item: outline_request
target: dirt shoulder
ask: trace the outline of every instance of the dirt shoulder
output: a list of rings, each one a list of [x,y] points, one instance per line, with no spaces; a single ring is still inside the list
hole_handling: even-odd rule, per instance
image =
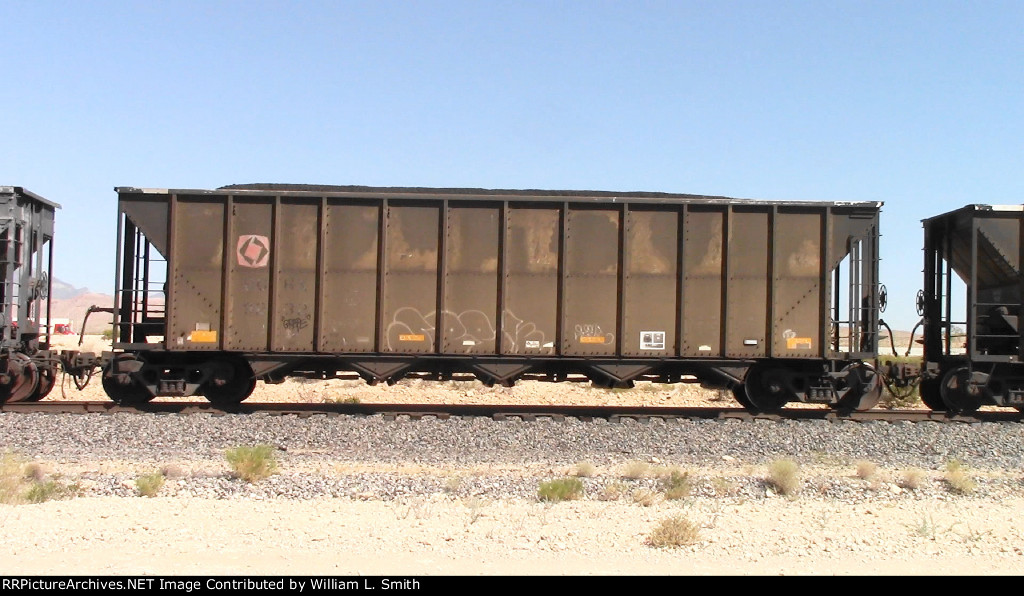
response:
[[[435,496],[389,502],[330,499],[298,502],[153,498],[102,498],[52,502],[28,506],[0,506],[0,574],[319,575],[605,575],[701,574],[816,575],[1021,574],[1024,570],[1024,524],[1017,513],[1024,504],[1020,498],[1003,503],[921,502],[894,505],[848,504],[811,499],[775,499],[769,502],[690,501],[643,507],[634,504],[579,501],[550,504],[518,500],[479,502]],[[701,526],[697,544],[674,549],[654,548],[645,544],[653,528],[663,519],[681,514]]]

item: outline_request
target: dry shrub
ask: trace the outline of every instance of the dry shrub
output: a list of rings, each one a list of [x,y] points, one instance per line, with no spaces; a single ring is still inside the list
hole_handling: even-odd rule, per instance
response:
[[[781,494],[792,497],[796,495],[799,491],[801,486],[801,482],[798,463],[790,459],[775,460],[769,465],[768,482]]]
[[[711,479],[711,486],[715,496],[723,497],[735,495],[738,491],[737,483],[733,480],[725,477],[716,476]]]
[[[580,477],[593,477],[596,473],[596,467],[590,462],[585,461],[577,464],[574,472],[575,476]]]
[[[567,500],[575,500],[581,498],[584,493],[584,488],[583,483],[579,478],[568,477],[549,481],[542,482],[538,490],[538,496],[539,500],[547,502],[559,502]]]
[[[633,460],[624,464],[622,476],[629,479],[640,479],[646,477],[650,470],[650,464],[637,460]]]
[[[41,464],[34,462],[24,464],[23,474],[24,478],[30,481],[41,482],[45,479],[47,473],[45,468]]]
[[[945,480],[950,489],[957,494],[970,494],[975,490],[976,484],[963,464],[957,460],[950,460],[946,467]]]
[[[672,470],[669,474],[661,479],[660,484],[666,499],[673,500],[682,499],[691,495],[693,488],[693,481],[689,472],[681,472],[678,470]]]
[[[878,474],[878,466],[873,462],[865,460],[861,460],[856,463],[856,476],[864,480],[871,480]]]
[[[165,478],[163,472],[153,472],[155,473],[145,474],[135,479],[135,484],[140,496],[147,497],[153,497],[157,495],[164,484]]]
[[[646,542],[649,546],[661,548],[672,548],[695,544],[700,541],[700,528],[683,515],[678,515],[661,521],[649,536]]]
[[[226,451],[225,456],[235,475],[248,482],[254,482],[269,477],[277,472],[278,466],[274,447],[267,445],[257,445],[255,446],[245,446],[233,448]]]
[[[446,479],[444,488],[444,492],[454,495],[459,493],[463,485],[464,481],[463,477],[458,475],[451,476]]]
[[[925,478],[925,473],[919,469],[909,469],[904,472],[901,481],[899,482],[899,486],[904,489],[915,490],[919,489],[923,483]]]

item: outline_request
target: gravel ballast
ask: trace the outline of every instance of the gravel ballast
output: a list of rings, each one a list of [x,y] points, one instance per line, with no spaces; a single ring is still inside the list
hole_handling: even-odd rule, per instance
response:
[[[710,466],[727,459],[760,465],[783,456],[806,463],[870,460],[883,467],[937,468],[954,458],[975,469],[1024,470],[1024,425],[1016,423],[947,424],[935,422],[768,421],[654,419],[642,423],[628,418],[620,422],[540,419],[528,421],[465,417],[386,420],[378,416],[316,415],[308,417],[264,414],[243,415],[97,414],[30,414],[0,413],[0,448],[13,449],[30,458],[93,459],[126,459],[140,462],[195,461],[220,458],[224,449],[241,445],[269,444],[304,462],[337,459],[355,462],[412,462],[440,466],[461,466],[485,464],[524,464],[565,465],[585,461],[606,465],[630,458],[657,458],[683,465]]]

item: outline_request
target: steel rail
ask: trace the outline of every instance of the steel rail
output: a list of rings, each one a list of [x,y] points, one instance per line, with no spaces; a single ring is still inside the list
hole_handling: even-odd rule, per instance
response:
[[[969,415],[955,415],[927,410],[874,410],[863,412],[842,412],[829,409],[795,408],[769,413],[753,413],[741,408],[727,407],[657,407],[446,404],[287,403],[277,402],[244,403],[228,408],[216,406],[208,402],[153,402],[133,407],[120,406],[110,401],[39,401],[0,404],[0,413],[102,414],[131,413],[238,415],[262,414],[308,416],[327,415],[382,416],[388,420],[403,416],[411,418],[487,417],[497,420],[575,419],[616,421],[629,420],[645,422],[655,419],[683,419],[788,420],[949,422],[973,423],[982,422],[1023,422],[1024,414],[1018,411],[982,411]]]

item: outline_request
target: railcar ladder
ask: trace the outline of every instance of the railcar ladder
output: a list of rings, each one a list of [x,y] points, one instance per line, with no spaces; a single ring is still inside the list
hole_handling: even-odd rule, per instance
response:
[[[148,240],[141,230],[129,223],[125,231],[133,235],[124,256],[131,264],[125,271],[123,287],[119,289],[120,303],[120,316],[118,334],[121,341],[146,342],[146,337],[163,333],[166,308],[165,290],[167,265],[166,261]]]
[[[867,258],[863,244],[869,240],[861,238],[851,238],[848,249],[848,257],[838,264],[834,273],[833,306],[832,319],[834,323],[832,346],[835,351],[840,352],[845,348],[849,352],[875,352],[879,310],[878,301],[879,283],[872,271],[865,269]],[[843,294],[841,269],[844,262],[848,262],[847,283],[846,291],[847,297],[845,320],[841,319],[842,307],[841,298]],[[846,346],[842,342],[844,325],[847,332],[845,336]]]
[[[2,347],[9,347],[19,339],[16,329],[17,320],[19,316],[18,299],[21,293],[20,270],[23,264],[23,225],[17,224],[13,218],[5,218],[0,225],[0,279],[0,312],[3,316],[2,327]]]

